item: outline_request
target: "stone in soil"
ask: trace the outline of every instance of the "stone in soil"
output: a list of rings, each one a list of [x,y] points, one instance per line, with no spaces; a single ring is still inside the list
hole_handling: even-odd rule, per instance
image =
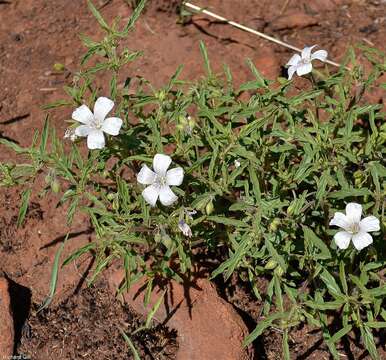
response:
[[[14,339],[14,334],[13,319],[11,309],[11,302],[8,287],[8,281],[4,278],[0,276],[0,359],[5,359],[9,358],[13,355]]]
[[[206,279],[199,279],[192,284],[187,282],[182,285],[172,280],[162,289],[156,286],[151,295],[148,306],[144,308],[145,282],[140,282],[132,285],[128,292],[123,293],[124,300],[136,311],[146,316],[149,311],[155,304],[161,295],[163,290],[167,290],[165,297],[154,317],[157,321],[177,330],[179,347],[177,354],[177,360],[211,360],[215,359],[228,360],[245,360],[250,359],[249,351],[242,346],[243,340],[248,333],[246,326],[231,305],[219,297],[213,284]],[[109,277],[109,283],[113,291],[116,291],[123,278],[123,271],[113,271]]]

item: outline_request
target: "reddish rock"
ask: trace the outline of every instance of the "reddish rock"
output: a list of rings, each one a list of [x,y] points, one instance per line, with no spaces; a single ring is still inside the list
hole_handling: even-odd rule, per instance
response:
[[[292,29],[297,28],[299,29],[318,24],[318,20],[314,17],[306,14],[298,12],[294,12],[286,15],[281,16],[276,19],[270,24],[270,28],[275,31],[287,29]]]
[[[8,281],[4,278],[0,277],[0,359],[8,359],[13,355],[14,337],[13,319],[11,311],[10,298],[8,288]]]
[[[231,305],[218,296],[216,289],[208,280],[200,279],[193,284],[180,284],[172,280],[165,289],[167,290],[164,300],[154,317],[159,322],[165,323],[169,327],[177,330],[178,335],[179,349],[177,355],[177,360],[250,360],[248,349],[243,348],[242,343],[244,338],[248,333],[246,326]],[[153,292],[148,307],[144,307],[143,282],[132,286],[129,291],[123,294],[125,301],[137,311],[145,316],[161,295],[162,291],[158,286]],[[109,283],[114,293],[123,279],[123,271],[112,272],[109,278]]]

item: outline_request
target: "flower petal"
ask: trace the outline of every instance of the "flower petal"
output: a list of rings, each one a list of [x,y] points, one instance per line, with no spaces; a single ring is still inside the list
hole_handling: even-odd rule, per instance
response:
[[[353,235],[345,231],[339,231],[341,232],[337,232],[334,237],[334,240],[339,249],[347,249],[349,245],[350,241]]]
[[[359,226],[361,231],[366,232],[379,231],[380,229],[380,224],[379,219],[378,219],[374,216],[368,216],[360,221]]]
[[[72,114],[72,119],[87,125],[94,119],[94,116],[90,109],[85,105],[83,105],[74,110]]]
[[[296,71],[297,67],[295,66],[290,66],[287,71],[288,75],[288,80],[291,80],[293,76]]]
[[[102,131],[100,130],[93,129],[90,133],[87,138],[87,145],[89,149],[100,149],[104,148],[105,144],[105,139]]]
[[[161,154],[157,154],[154,156],[153,163],[153,168],[155,172],[159,175],[164,176],[166,175],[166,172],[172,161],[171,157],[167,155]]]
[[[184,235],[188,237],[192,237],[192,232],[190,227],[184,220],[180,220],[178,224],[178,227]]]
[[[337,226],[344,229],[344,230],[348,230],[352,224],[349,220],[346,215],[340,212],[336,212],[331,220],[329,224],[331,226]]]
[[[106,133],[115,136],[119,134],[120,129],[122,125],[122,120],[119,118],[115,117],[112,117],[105,119],[102,125],[102,130]]]
[[[365,232],[362,232],[362,231],[358,233],[354,235],[353,234],[352,240],[355,247],[359,251],[368,246],[373,242],[373,239],[371,235]]]
[[[153,184],[154,181],[157,175],[146,165],[143,165],[140,171],[137,176],[137,181],[141,184],[148,185]]]
[[[302,59],[311,60],[311,52],[313,48],[317,46],[318,45],[314,45],[310,47],[306,47],[302,50],[301,55],[301,57]]]
[[[79,125],[75,130],[75,135],[79,137],[84,137],[89,135],[94,129],[87,125]]]
[[[105,97],[99,97],[96,101],[94,107],[94,114],[95,118],[101,122],[103,122],[108,113],[111,111],[114,106],[114,102],[111,100]]]
[[[184,170],[180,167],[178,167],[167,171],[166,176],[166,181],[167,185],[172,186],[170,185],[178,186],[182,184],[184,176]]]
[[[360,222],[362,214],[362,207],[360,204],[356,203],[348,203],[346,206],[346,215],[348,219],[351,223],[357,224]]]
[[[297,66],[296,71],[298,76],[301,76],[309,73],[312,72],[312,66],[311,62],[309,62],[307,63],[302,64],[299,66]]]
[[[146,202],[152,206],[153,207],[155,206],[160,192],[158,187],[154,185],[150,185],[143,190],[142,195]]]
[[[327,58],[328,54],[326,50],[317,50],[319,51],[315,51],[311,56],[311,60],[317,59],[324,62]]]
[[[160,191],[159,194],[161,203],[165,206],[168,206],[174,203],[178,198],[173,192],[170,188],[169,186],[163,186]]]
[[[299,62],[300,60],[301,62],[301,56],[298,54],[294,54],[287,63],[286,66],[296,66]]]

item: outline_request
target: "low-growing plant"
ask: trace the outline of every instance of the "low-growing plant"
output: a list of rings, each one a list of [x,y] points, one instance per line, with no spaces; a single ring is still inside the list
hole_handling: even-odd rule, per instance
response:
[[[155,277],[164,277],[182,281],[193,269],[195,248],[227,251],[228,257],[212,272],[212,277],[221,276],[227,281],[234,272],[247,278],[256,297],[263,302],[261,317],[256,328],[244,341],[249,345],[269,327],[281,328],[283,336],[283,356],[289,360],[289,336],[291,329],[306,322],[320,329],[333,357],[339,358],[336,345],[350,330],[359,331],[364,345],[373,359],[379,359],[374,338],[377,329],[386,328],[385,232],[386,178],[385,156],[386,127],[382,105],[371,102],[371,89],[382,86],[378,80],[386,69],[386,58],[384,52],[361,46],[357,49],[370,65],[367,70],[356,61],[355,52],[351,48],[341,68],[332,74],[326,69],[304,76],[309,82],[300,89],[293,84],[299,79],[270,81],[262,76],[251,60],[246,60],[251,72],[251,80],[235,88],[230,70],[225,64],[223,74],[214,74],[204,44],[200,43],[206,75],[194,81],[180,80],[180,66],[168,83],[156,89],[145,78],[122,77],[131,72],[125,66],[141,56],[141,52],[125,48],[122,43],[132,30],[145,2],[141,1],[122,31],[118,19],[109,25],[90,1],[89,6],[106,36],[100,41],[82,35],[87,51],[81,60],[81,69],[74,77],[72,86],[65,87],[68,98],[46,107],[73,106],[73,124],[69,129],[65,140],[50,126],[48,114],[41,136],[36,132],[30,147],[25,148],[4,139],[0,141],[24,158],[26,162],[1,164],[1,182],[3,186],[22,185],[24,189],[18,223],[22,223],[26,213],[33,183],[39,174],[46,174],[46,185],[41,194],[51,190],[62,195],[59,205],[67,207],[67,223],[71,224],[78,211],[87,214],[95,231],[96,240],[80,248],[64,261],[63,266],[92,250],[96,260],[90,283],[114,261],[121,260],[126,276],[121,291],[145,276],[150,293]],[[102,73],[111,78],[101,94],[94,80]],[[256,285],[263,278],[268,280],[265,291],[261,293]],[[87,144],[93,149],[83,156],[86,141],[78,136],[88,136]],[[331,225],[339,225],[345,230],[333,240],[336,230]],[[113,123],[105,117],[115,103]],[[86,106],[98,103],[93,113]],[[362,207],[367,220],[360,222]],[[172,170],[165,173],[172,160]],[[66,152],[66,142],[72,147]],[[336,318],[331,325],[331,314]]]

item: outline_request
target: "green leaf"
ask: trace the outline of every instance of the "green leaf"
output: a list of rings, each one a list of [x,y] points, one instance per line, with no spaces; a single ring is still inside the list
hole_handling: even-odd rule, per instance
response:
[[[23,153],[28,152],[28,149],[25,149],[18,145],[16,143],[3,138],[0,138],[0,144],[2,144],[6,146],[14,151],[19,154]]]
[[[328,289],[331,295],[332,295],[336,298],[342,298],[343,294],[342,294],[341,290],[336,282],[335,278],[325,269],[324,269],[320,275],[319,274],[320,279],[324,282]]]
[[[351,188],[349,189],[343,189],[339,191],[329,193],[328,197],[330,198],[337,199],[344,199],[350,197],[359,197],[369,195],[372,193],[368,189],[364,188],[360,189]]]
[[[373,321],[369,321],[364,324],[370,328],[374,328],[377,329],[386,328],[386,321],[384,322]]]
[[[348,293],[348,287],[346,277],[345,269],[345,265],[343,261],[344,260],[341,260],[339,266],[339,271],[340,281],[342,285],[343,291],[347,296]]]
[[[147,315],[145,325],[146,328],[150,328],[151,321],[158,310],[164,298],[166,291],[164,291],[159,298],[155,304]]]
[[[240,220],[219,216],[208,216],[205,218],[209,221],[213,221],[213,222],[222,224],[230,226],[240,227],[244,228],[248,226],[249,225]]]
[[[286,313],[281,313],[277,312],[270,315],[266,318],[263,320],[258,321],[258,325],[256,327],[244,340],[243,344],[244,346],[248,346],[250,344],[264,332],[264,330],[271,326],[274,321],[283,318],[288,314]]]
[[[225,272],[224,276],[224,280],[227,281],[230,277],[242,259],[246,254],[253,244],[249,236],[250,235],[246,235],[241,242],[237,247],[233,255],[229,257],[230,258],[220,264],[218,268],[213,271],[211,278],[212,279],[220,274]]]
[[[55,255],[54,262],[51,275],[50,288],[50,290],[49,294],[43,303],[39,308],[37,311],[38,312],[42,311],[45,308],[49,306],[52,301],[56,291],[58,275],[60,257],[65,245],[67,240],[69,236],[69,232],[60,246],[58,250]]]
[[[19,211],[17,222],[17,226],[20,227],[24,221],[28,208],[31,192],[33,190],[29,189],[27,189],[23,191],[21,197],[21,205]]]
[[[379,354],[378,354],[373,336],[371,329],[365,325],[361,325],[360,330],[361,334],[365,347],[373,360],[380,360]]]
[[[283,356],[285,360],[291,360],[290,355],[290,353],[288,341],[288,329],[285,329],[283,335],[282,343],[283,351]]]
[[[251,71],[255,77],[259,88],[260,87],[268,88],[268,87],[265,80],[255,66],[252,60],[248,58],[246,61]]]
[[[129,30],[131,30],[134,26],[136,22],[139,18],[147,2],[147,0],[141,0],[133,12],[124,30],[124,34],[127,34]]]
[[[212,72],[209,59],[208,56],[207,50],[205,45],[203,41],[200,41],[199,45],[200,47],[201,54],[204,60],[204,63],[206,71],[209,77],[212,76]]]
[[[287,265],[283,257],[281,256],[273,245],[272,241],[267,237],[265,239],[265,244],[271,256],[280,266],[284,272],[287,271]]]
[[[370,295],[375,297],[384,296],[386,295],[386,285],[384,285],[382,286],[376,288],[370,289],[369,288],[368,292]]]
[[[329,249],[325,243],[309,228],[305,226],[303,226],[303,231],[306,242],[307,241],[314,246],[320,250],[320,255],[323,256],[318,258],[327,259],[331,258],[331,253]]]
[[[77,259],[85,253],[90,251],[93,249],[95,249],[96,245],[95,243],[90,243],[80,248],[75,251],[63,261],[62,266],[63,267],[67,265],[73,261]]]
[[[44,157],[43,156],[45,155],[47,142],[48,137],[49,125],[48,116],[46,116],[46,117],[43,129],[41,136],[41,141],[39,150],[40,152],[40,156]]]
[[[128,345],[133,355],[134,359],[135,360],[141,360],[139,354],[132,341],[131,340],[121,328],[119,328],[120,332],[121,332],[122,336]]]
[[[320,303],[322,302],[306,301],[305,304],[313,309],[324,310],[336,310],[341,308],[344,303],[344,301],[342,300],[337,300],[333,301],[327,302]]]
[[[343,337],[352,330],[352,325],[347,325],[334,334],[329,340],[330,342],[335,343],[336,343]]]
[[[98,22],[101,27],[106,31],[108,32],[110,31],[110,27],[109,26],[103,18],[99,11],[97,9],[90,0],[88,0],[88,6],[94,16]]]

